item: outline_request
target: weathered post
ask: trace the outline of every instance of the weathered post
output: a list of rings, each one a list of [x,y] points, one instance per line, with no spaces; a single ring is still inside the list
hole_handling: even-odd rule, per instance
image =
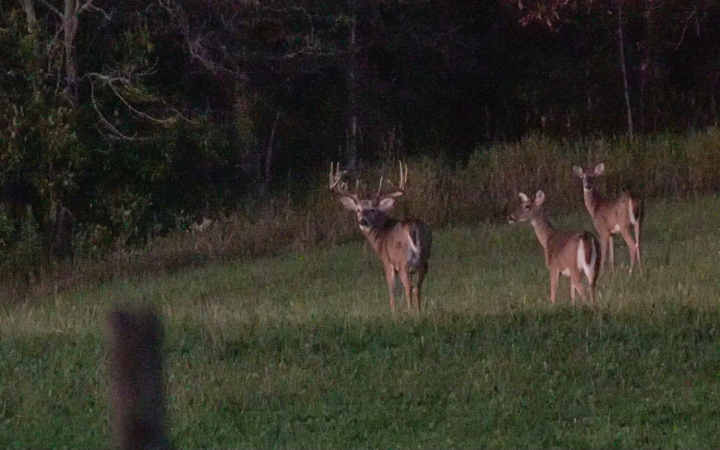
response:
[[[107,323],[111,361],[111,420],[113,447],[122,450],[140,449],[166,449],[170,447],[165,434],[165,416],[161,350],[162,332],[159,319],[151,308],[134,309],[115,309],[109,313]]]

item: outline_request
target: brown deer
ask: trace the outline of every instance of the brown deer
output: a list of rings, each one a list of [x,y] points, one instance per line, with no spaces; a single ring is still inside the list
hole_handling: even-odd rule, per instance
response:
[[[378,191],[373,198],[359,198],[357,192],[358,183],[355,184],[355,193],[350,193],[348,188],[350,184],[346,173],[340,171],[339,164],[334,169],[331,163],[330,178],[330,189],[341,194],[340,201],[344,207],[356,213],[359,228],[378,255],[383,266],[390,294],[390,308],[394,313],[395,307],[394,285],[397,274],[404,287],[407,308],[409,313],[413,300],[419,313],[421,306],[421,288],[427,272],[432,242],[431,228],[422,220],[398,221],[389,217],[388,212],[394,207],[396,198],[404,195],[404,190],[407,179],[407,166],[400,162],[400,181],[398,187],[390,194],[382,194],[383,178],[381,177]],[[413,274],[418,278],[413,287]]]
[[[551,291],[550,296],[551,304],[555,302],[557,286],[560,274],[570,277],[571,285],[571,300],[575,304],[575,290],[579,293],[583,300],[586,301],[582,280],[583,273],[588,281],[590,290],[591,300],[594,301],[594,291],[599,272],[599,243],[592,233],[586,232],[566,231],[555,229],[545,215],[542,206],[546,198],[543,191],[539,190],[532,201],[523,193],[519,193],[521,203],[518,209],[507,218],[510,223],[531,221],[538,239],[544,250],[546,264],[550,272]]]
[[[578,166],[573,167],[574,174],[582,180],[585,204],[600,238],[601,254],[601,270],[603,272],[608,251],[612,270],[614,273],[614,249],[613,234],[620,233],[628,246],[630,255],[630,273],[631,275],[636,259],[641,273],[642,273],[642,263],[640,253],[640,238],[643,215],[643,205],[641,199],[628,191],[624,191],[619,198],[612,200],[603,198],[596,190],[595,178],[603,174],[605,169],[604,164],[600,162],[594,169],[584,169]],[[630,230],[634,226],[635,240],[631,235]]]

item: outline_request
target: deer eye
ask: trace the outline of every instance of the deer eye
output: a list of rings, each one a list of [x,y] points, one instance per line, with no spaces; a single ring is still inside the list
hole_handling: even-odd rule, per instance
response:
[[[527,210],[530,209],[530,205],[529,204],[525,204],[524,206],[523,204],[523,208]]]

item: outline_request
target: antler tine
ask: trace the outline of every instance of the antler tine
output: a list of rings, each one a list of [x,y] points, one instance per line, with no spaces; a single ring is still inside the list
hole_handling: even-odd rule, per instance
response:
[[[329,174],[329,187],[331,191],[336,185],[338,180],[334,180],[333,174],[334,170],[334,163],[332,160],[331,162]]]
[[[385,177],[381,176],[379,183],[377,192],[375,197],[378,198],[380,198],[384,178]]]
[[[407,181],[407,173],[408,171],[407,164],[405,164],[405,168],[403,172],[403,162],[399,160],[400,180],[398,189],[402,191],[403,190],[405,189],[405,185]]]
[[[338,185],[342,177],[342,174],[340,170],[340,165],[339,161],[335,167],[333,162],[331,160],[331,165],[329,175],[329,189],[332,190],[337,188],[337,191],[341,192],[342,190],[339,185]]]
[[[404,163],[400,162],[400,174],[399,185],[396,187],[391,181],[386,179],[384,181],[395,189],[395,191],[391,193],[385,195],[385,197],[398,197],[404,195],[404,191],[407,179],[407,164],[403,170],[403,164]],[[380,192],[383,180],[381,177],[380,185],[377,196],[379,199],[380,195]]]
[[[329,174],[329,189],[337,193],[357,199],[357,192],[359,185],[359,179],[355,178],[355,193],[349,192],[350,188],[350,180],[351,178],[346,171],[340,169],[340,163],[336,163],[331,162],[331,166]]]

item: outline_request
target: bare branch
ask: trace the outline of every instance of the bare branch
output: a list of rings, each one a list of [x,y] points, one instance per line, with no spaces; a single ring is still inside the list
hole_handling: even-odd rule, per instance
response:
[[[693,10],[689,16],[684,20],[684,24],[682,32],[679,40],[675,47],[679,49],[683,41],[688,27],[693,16],[696,16],[697,9],[693,7]]]
[[[93,72],[86,74],[86,77],[92,80],[98,80],[103,81],[105,86],[109,87],[118,99],[133,113],[139,117],[159,124],[174,124],[179,118],[190,123],[194,123],[192,120],[185,117],[172,107],[172,111],[176,113],[174,116],[164,119],[155,117],[145,112],[139,110],[130,104],[124,96],[120,92],[115,85],[117,83],[121,84],[127,87],[131,87],[131,79],[129,76],[125,77],[117,76],[114,77],[98,73]]]
[[[128,136],[119,131],[118,129],[107,120],[100,110],[97,104],[94,93],[94,83],[95,82],[91,81],[91,100],[93,107],[97,113],[99,117],[100,121],[106,128],[110,130],[111,134],[106,137],[115,140],[127,141],[131,142],[142,141],[148,140],[147,139],[134,136]]]
[[[62,13],[56,8],[45,0],[41,0],[43,4],[47,7],[53,12],[61,19],[64,21],[65,17],[66,16]]]
[[[197,35],[194,39],[186,38],[186,40],[191,57],[200,62],[203,66],[214,74],[222,72],[227,73],[245,80],[246,79],[245,75],[239,72],[239,70],[234,70],[226,67],[213,61],[203,43],[203,36]]]
[[[112,20],[112,15],[101,8],[100,8],[91,3],[93,2],[88,2],[81,8],[80,12],[87,10],[92,12],[96,12],[101,14],[108,20]]]

